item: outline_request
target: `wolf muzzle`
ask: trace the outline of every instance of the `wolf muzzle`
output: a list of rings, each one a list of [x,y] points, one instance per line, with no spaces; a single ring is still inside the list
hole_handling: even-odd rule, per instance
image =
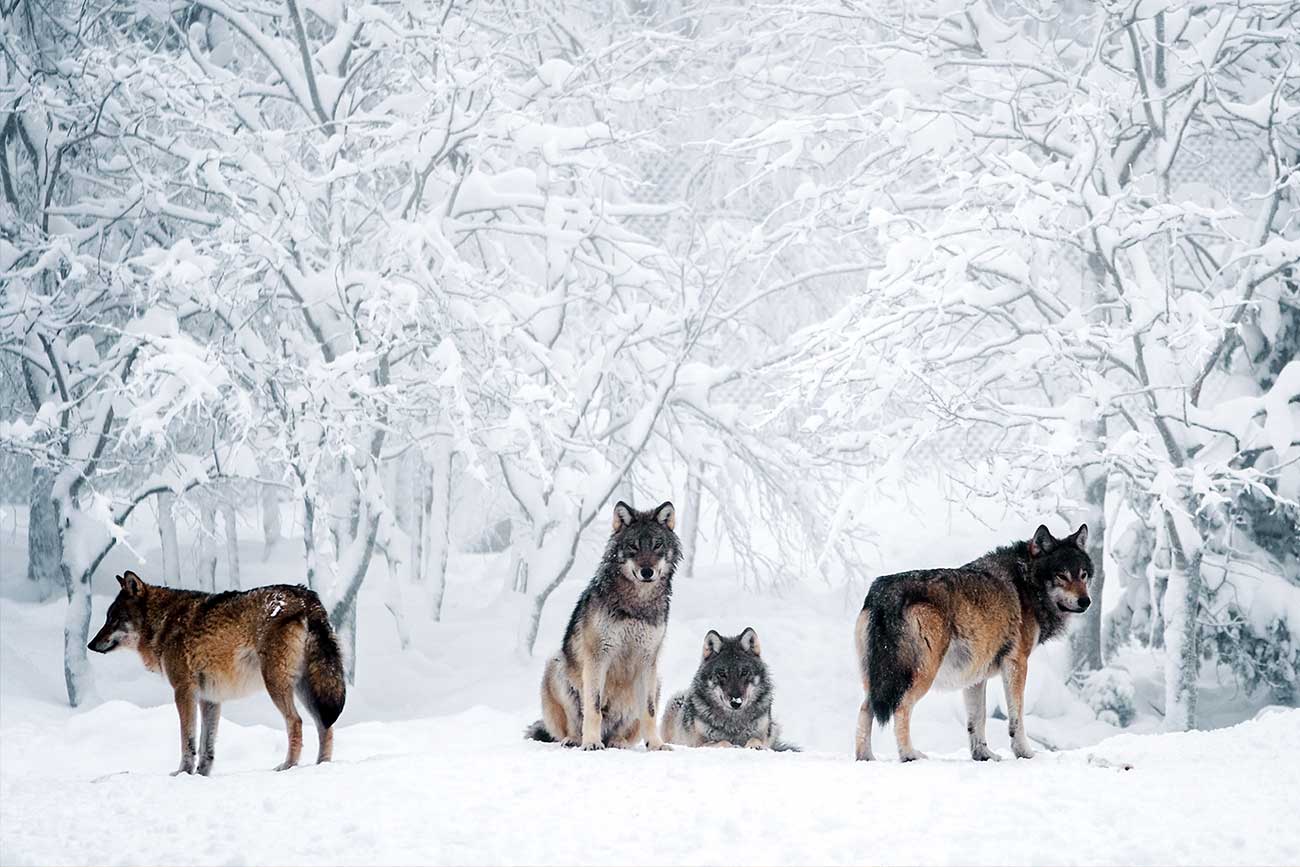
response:
[[[89,650],[100,653],[107,653],[116,648],[120,642],[120,639],[113,635],[106,635],[102,632],[97,634],[87,646]]]

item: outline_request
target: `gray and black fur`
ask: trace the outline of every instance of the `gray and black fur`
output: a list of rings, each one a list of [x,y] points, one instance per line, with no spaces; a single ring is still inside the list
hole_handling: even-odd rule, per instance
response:
[[[663,747],[655,723],[658,690],[657,661],[668,619],[673,574],[682,552],[675,531],[675,511],[670,501],[643,513],[620,501],[614,508],[612,532],[597,572],[578,600],[565,631],[561,650],[548,661],[542,683],[542,718],[525,729],[525,736],[539,741],[581,745],[586,749],[631,746],[644,740],[652,750]]]
[[[985,680],[1000,673],[1007,692],[1009,727],[1016,756],[1032,756],[1023,728],[1023,693],[1028,657],[1034,647],[1064,632],[1067,616],[1084,611],[1090,605],[1087,584],[1093,566],[1086,552],[1087,528],[1084,524],[1072,535],[1058,540],[1042,525],[1030,540],[1001,547],[959,568],[922,570],[878,577],[870,587],[855,632],[865,695],[858,726],[857,749],[859,759],[871,759],[870,732],[872,717],[881,724],[893,718],[901,756],[905,761],[922,755],[911,747],[909,729],[911,708],[932,685],[965,690],[972,755],[978,760],[995,758],[984,739]]]
[[[706,635],[701,663],[689,689],[675,695],[665,707],[662,724],[663,741],[690,746],[732,746],[797,752],[797,747],[779,739],[779,726],[772,717],[773,687],[754,629],[747,628],[741,634],[728,638],[711,629]]]

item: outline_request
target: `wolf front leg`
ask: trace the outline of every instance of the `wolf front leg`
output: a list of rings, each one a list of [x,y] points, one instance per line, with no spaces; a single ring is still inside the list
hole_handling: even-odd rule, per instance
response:
[[[197,774],[205,776],[209,775],[214,758],[215,743],[220,716],[220,703],[201,700],[200,704],[201,724],[201,733]]]
[[[963,695],[967,712],[967,727],[971,756],[975,761],[996,761],[1000,758],[988,748],[986,737],[986,681],[964,688]]]
[[[657,673],[657,662],[652,664],[646,677],[647,689],[642,702],[643,712],[640,725],[641,736],[645,741],[648,750],[668,750],[672,749],[664,741],[660,735],[656,720],[656,714],[661,688]]]
[[[583,660],[581,670],[582,734],[581,748],[585,750],[596,750],[605,748],[602,736],[603,721],[602,706],[604,700],[605,682],[609,662],[600,655],[588,653]]]
[[[1034,754],[1025,732],[1023,716],[1023,705],[1024,691],[1027,674],[1027,654],[1020,654],[1013,651],[1002,663],[1000,669],[1005,691],[1008,721],[1008,729],[1014,754],[1020,758],[1032,758]]]
[[[195,724],[196,720],[196,700],[192,686],[187,683],[174,687],[174,698],[179,717],[181,741],[181,759],[179,767],[170,775],[193,774],[195,770],[196,754]]]

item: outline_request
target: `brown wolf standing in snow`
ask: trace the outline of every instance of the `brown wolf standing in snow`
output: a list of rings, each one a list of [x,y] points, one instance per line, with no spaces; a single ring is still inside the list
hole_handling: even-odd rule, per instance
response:
[[[345,683],[340,651],[325,610],[317,594],[303,586],[278,585],[214,594],[149,585],[131,571],[117,577],[121,589],[108,610],[106,622],[87,647],[103,654],[120,647],[136,649],[148,669],[165,674],[174,690],[181,731],[181,761],[176,773],[208,775],[212,766],[221,702],[265,689],[285,720],[289,739],[287,756],[277,771],[296,766],[302,748],[302,723],[293,698],[296,691],[317,724],[319,739],[318,764],[332,758],[333,726],[345,706]],[[196,704],[202,719],[202,743],[196,752]]]
[[[985,683],[999,673],[1004,683],[1011,746],[1016,756],[1029,759],[1033,754],[1024,730],[1023,699],[1029,655],[1037,645],[1061,633],[1067,617],[1089,608],[1088,581],[1093,566],[1086,552],[1087,528],[1084,524],[1071,536],[1058,540],[1041,524],[1032,538],[996,550],[960,568],[921,570],[879,577],[871,585],[855,627],[855,639],[865,697],[860,710],[856,735],[856,759],[870,761],[872,716],[883,725],[892,715],[900,758],[905,762],[924,757],[910,742],[910,718],[914,705],[933,686],[964,690],[971,755],[976,760],[998,759],[985,742]]]
[[[644,740],[650,750],[666,749],[655,724],[659,694],[657,663],[667,624],[673,572],[680,557],[680,543],[674,531],[675,511],[670,501],[642,513],[620,501],[614,508],[613,529],[598,571],[578,600],[567,627],[560,651],[547,662],[541,688],[542,718],[527,728],[526,737],[590,749],[634,746]]]

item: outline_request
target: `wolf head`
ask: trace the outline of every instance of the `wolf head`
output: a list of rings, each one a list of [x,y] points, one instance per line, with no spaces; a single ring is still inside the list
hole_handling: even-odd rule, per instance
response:
[[[671,576],[681,555],[680,542],[674,531],[675,511],[671,502],[665,502],[653,510],[641,512],[621,501],[615,505],[612,524],[613,530],[607,547],[606,558],[617,567],[618,576],[635,585],[653,584]]]
[[[746,628],[740,635],[727,638],[712,629],[706,634],[701,665],[697,673],[697,685],[717,708],[725,712],[740,713],[749,708],[766,693],[767,669],[762,659],[757,635],[752,628]]]
[[[146,616],[146,599],[148,587],[134,572],[128,571],[123,575],[116,576],[120,586],[119,592],[107,612],[106,622],[88,645],[88,649],[101,653],[107,653],[119,647],[134,648],[138,646],[142,627]]]
[[[1088,581],[1093,571],[1092,562],[1086,552],[1088,529],[1083,523],[1075,533],[1063,539],[1054,538],[1045,525],[1040,525],[1028,544],[1032,579],[1046,590],[1048,596],[1060,611],[1070,613],[1083,613],[1092,603],[1088,592]]]

